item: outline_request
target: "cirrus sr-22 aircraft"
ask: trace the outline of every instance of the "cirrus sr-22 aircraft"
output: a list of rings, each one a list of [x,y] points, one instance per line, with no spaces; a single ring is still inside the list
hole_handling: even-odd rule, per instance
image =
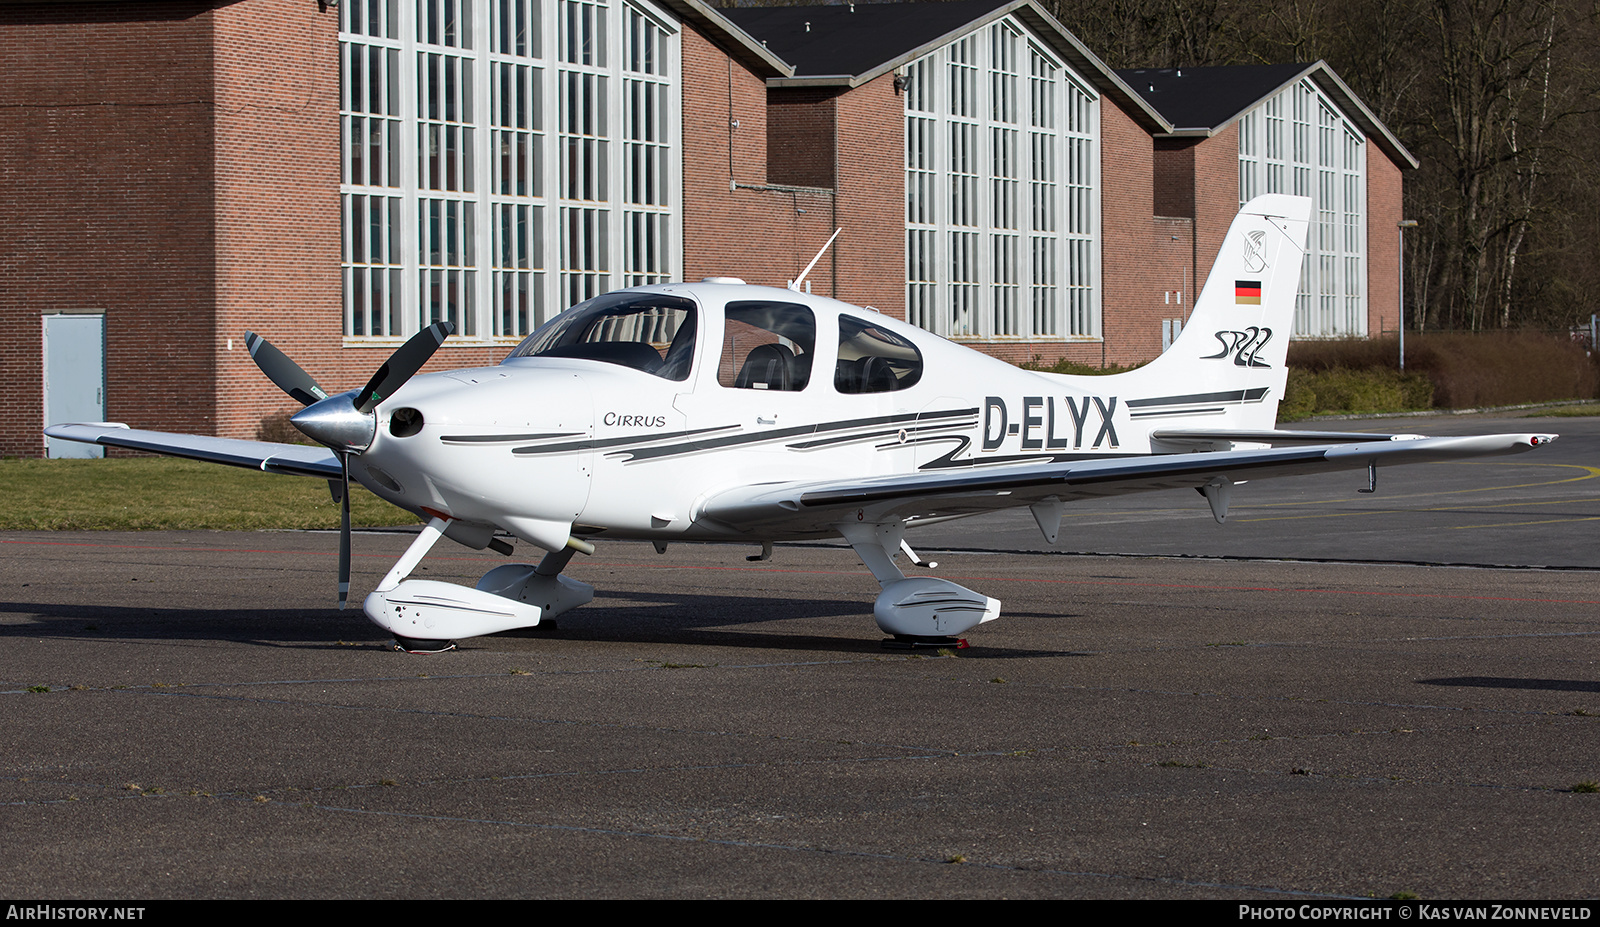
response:
[[[364,613],[413,653],[448,649],[458,639],[532,626],[590,601],[594,588],[562,574],[572,557],[606,538],[675,542],[749,540],[770,556],[772,542],[843,537],[883,586],[872,611],[880,628],[905,643],[945,642],[999,615],[999,601],[945,579],[904,574],[896,557],[922,565],[905,540],[906,528],[1006,508],[1028,508],[1048,542],[1055,543],[1064,505],[1080,499],[1169,488],[1198,489],[1221,522],[1237,482],[1328,471],[1365,469],[1375,483],[1376,466],[1520,452],[1554,440],[1539,434],[1446,437],[1282,431],[1274,428],[1311,204],[1305,198],[1268,194],[1245,205],[1230,229],[1190,320],[1169,350],[1145,367],[1113,376],[1079,377],[1023,370],[868,309],[809,294],[719,278],[621,290],[572,306],[530,335],[498,366],[414,376],[453,329],[438,321],[401,346],[363,389],[329,396],[295,363],[253,333],[246,341],[261,371],[305,407],[291,421],[327,449],[135,430],[116,423],[53,425],[48,436],[327,479],[344,504],[339,583],[342,606],[349,584],[348,479],[427,521],[425,529],[364,602]],[[472,587],[407,577],[442,535],[473,548],[512,552],[503,532],[546,551],[540,563],[498,565]]]

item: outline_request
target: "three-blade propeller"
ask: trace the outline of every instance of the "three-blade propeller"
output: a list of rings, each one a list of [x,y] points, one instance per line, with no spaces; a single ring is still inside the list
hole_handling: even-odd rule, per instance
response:
[[[262,337],[248,332],[245,339],[250,355],[262,372],[290,397],[308,407],[291,418],[291,422],[310,437],[331,448],[340,461],[341,482],[329,484],[341,505],[341,527],[339,557],[339,607],[346,608],[350,578],[351,544],[349,478],[349,454],[359,454],[369,448],[377,430],[373,409],[417,373],[455,328],[452,322],[443,321],[430,324],[395,351],[360,390],[329,396],[304,369]]]

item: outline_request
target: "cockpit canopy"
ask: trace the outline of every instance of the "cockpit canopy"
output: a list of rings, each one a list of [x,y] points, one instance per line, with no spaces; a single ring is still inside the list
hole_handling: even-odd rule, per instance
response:
[[[691,299],[658,293],[621,292],[603,295],[573,306],[528,336],[507,358],[544,357],[589,359],[629,367],[673,381],[687,380],[692,369],[697,325],[697,307]]]
[[[531,334],[508,357],[578,358],[619,365],[675,381],[685,381],[692,371],[700,313],[693,298],[662,293],[626,291],[602,295],[572,307]],[[810,386],[817,361],[817,316],[810,306],[781,299],[732,299],[722,306],[722,349],[717,361],[716,381],[724,388],[799,392]],[[889,392],[908,388],[920,380],[924,362],[914,343],[880,322],[842,312],[838,314],[838,346],[833,360],[835,392],[850,394]]]

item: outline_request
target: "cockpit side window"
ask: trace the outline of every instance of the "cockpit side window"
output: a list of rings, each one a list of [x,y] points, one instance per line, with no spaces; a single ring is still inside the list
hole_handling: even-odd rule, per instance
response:
[[[765,301],[736,301],[726,304],[723,343],[718,372],[718,381],[724,388],[802,391],[810,381],[815,345],[815,319],[810,309],[800,304]]]
[[[842,393],[871,393],[895,391],[908,388],[919,381],[923,368],[922,358],[913,343],[867,321],[844,315],[839,315],[840,343],[835,375],[835,388]]]
[[[661,294],[624,292],[605,295],[571,307],[527,337],[507,358],[530,357],[553,357],[585,359],[624,366],[674,381],[685,381],[691,374],[697,323],[696,303],[686,298]]]

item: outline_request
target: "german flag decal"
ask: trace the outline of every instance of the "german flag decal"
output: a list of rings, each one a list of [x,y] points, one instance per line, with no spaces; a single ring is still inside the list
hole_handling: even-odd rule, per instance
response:
[[[1237,280],[1235,284],[1235,300],[1237,305],[1261,305],[1261,285],[1260,281]]]

